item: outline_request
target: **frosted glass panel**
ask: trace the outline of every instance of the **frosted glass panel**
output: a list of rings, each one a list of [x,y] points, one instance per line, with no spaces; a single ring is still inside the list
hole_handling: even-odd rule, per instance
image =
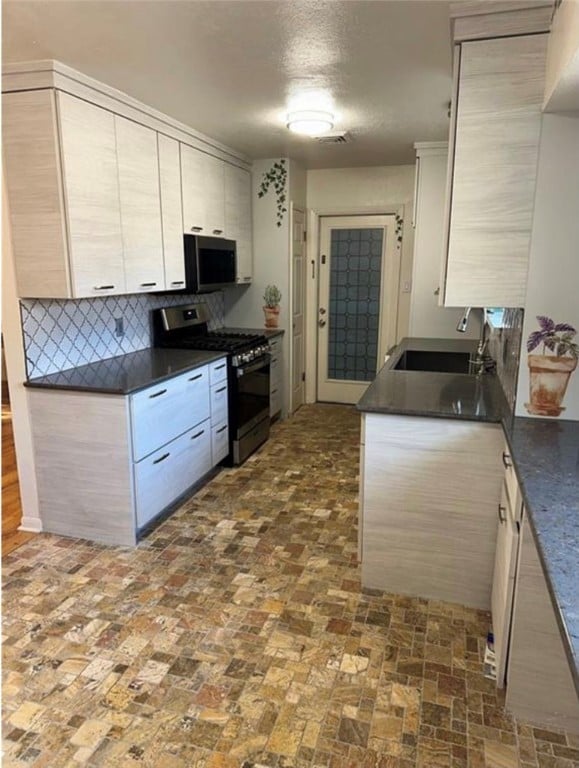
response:
[[[380,305],[383,239],[383,229],[336,229],[331,231],[329,315],[328,372],[329,379],[360,381],[372,381],[376,375]]]

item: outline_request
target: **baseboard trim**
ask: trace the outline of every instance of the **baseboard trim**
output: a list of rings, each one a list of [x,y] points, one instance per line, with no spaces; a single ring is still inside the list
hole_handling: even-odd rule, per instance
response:
[[[23,531],[39,533],[43,531],[42,522],[39,518],[31,517],[23,517],[19,526],[17,530]]]

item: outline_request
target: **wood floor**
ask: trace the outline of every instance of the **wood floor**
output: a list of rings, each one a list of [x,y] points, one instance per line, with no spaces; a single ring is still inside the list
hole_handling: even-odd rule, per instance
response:
[[[33,538],[36,534],[17,530],[21,520],[22,513],[13,434],[11,414],[8,406],[3,403],[2,408],[2,550],[2,556],[11,552],[24,543]]]

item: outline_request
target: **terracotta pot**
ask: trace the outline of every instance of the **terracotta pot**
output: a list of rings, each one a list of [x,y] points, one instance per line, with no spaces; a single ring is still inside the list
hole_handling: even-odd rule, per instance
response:
[[[277,328],[279,322],[280,306],[272,307],[264,306],[263,309],[265,316],[265,328]]]
[[[565,409],[562,405],[570,378],[578,363],[577,359],[570,357],[565,357],[528,354],[528,364],[530,371],[530,403],[525,403],[525,407],[530,414],[544,416],[559,416]]]

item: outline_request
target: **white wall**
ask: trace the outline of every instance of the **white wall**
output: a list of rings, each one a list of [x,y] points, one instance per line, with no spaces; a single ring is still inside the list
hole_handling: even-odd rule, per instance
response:
[[[459,338],[463,336],[457,333],[456,326],[464,311],[456,308],[446,308],[439,306],[439,297],[434,293],[440,288],[443,245],[448,149],[443,147],[435,149],[423,145],[423,149],[418,148],[419,160],[419,171],[416,210],[412,289],[408,335],[413,337],[444,338]],[[479,313],[472,313],[465,338],[478,338],[480,331]]]
[[[39,514],[33,445],[27,392],[23,384],[26,378],[23,338],[21,328],[19,303],[17,297],[7,197],[4,179],[3,178],[2,203],[2,330],[12,414],[12,421],[19,479],[22,510],[21,530],[42,531],[42,526]]]
[[[313,170],[307,171],[307,206],[319,214],[394,213],[400,206],[404,206],[403,243],[400,274],[397,339],[407,335],[410,309],[410,292],[404,290],[412,280],[413,231],[411,221],[414,192],[414,178],[415,174],[413,165],[385,166]]]
[[[283,339],[284,373],[284,403],[283,414],[287,413],[289,401],[289,331],[291,320],[290,289],[289,222],[290,204],[286,205],[288,211],[284,215],[282,226],[278,227],[276,215],[277,211],[275,194],[272,188],[265,197],[259,198],[258,194],[263,175],[279,158],[256,161],[253,166],[252,175],[253,256],[253,282],[247,287],[235,287],[225,291],[225,325],[260,329],[264,328],[263,295],[265,287],[269,284],[277,284],[282,294],[279,328],[285,331]],[[291,176],[287,183],[287,189],[291,190]]]
[[[543,116],[529,266],[522,352],[520,365],[516,412],[521,416],[529,416],[524,404],[529,401],[529,375],[527,362],[526,341],[530,333],[537,329],[536,315],[546,315],[558,323],[568,323],[579,329],[579,113],[567,115],[544,114]],[[572,374],[564,404],[566,408],[560,418],[579,420],[579,369]]]

